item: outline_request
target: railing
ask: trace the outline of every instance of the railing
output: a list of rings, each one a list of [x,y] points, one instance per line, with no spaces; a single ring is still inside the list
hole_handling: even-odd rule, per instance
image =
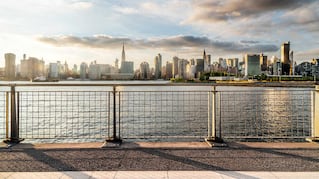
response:
[[[264,89],[266,90],[250,91],[219,91],[217,97],[218,104],[217,115],[217,121],[218,125],[217,132],[224,139],[252,139],[260,140],[283,139],[304,139],[311,136],[312,101],[313,90],[297,89],[298,90],[284,89]]]
[[[8,120],[9,116],[8,107],[8,95],[9,93],[7,91],[3,90],[4,91],[0,91],[0,114],[3,114],[1,115],[0,116],[0,139],[7,139],[9,136],[9,125]]]
[[[114,141],[123,139],[138,140],[201,140],[205,138],[209,140],[223,139],[228,140],[255,140],[262,141],[279,139],[283,140],[313,138],[318,137],[318,112],[315,99],[318,100],[318,91],[310,88],[295,89],[283,88],[244,88],[240,90],[231,90],[221,87],[211,86],[207,84],[121,84],[114,85],[110,84],[44,84],[39,83],[35,84],[21,84],[1,85],[8,89],[0,92],[0,138],[7,138],[9,142],[18,142],[22,139],[42,140],[49,139],[54,142],[62,140],[75,142],[82,141],[92,141],[109,140]]]
[[[143,139],[148,138],[162,139],[167,138],[203,138],[207,137],[208,124],[207,126],[209,109],[208,108],[208,103],[210,92],[208,91],[186,91],[119,91],[120,104],[119,104],[121,127],[120,126],[121,132],[120,133],[122,138],[139,138]]]

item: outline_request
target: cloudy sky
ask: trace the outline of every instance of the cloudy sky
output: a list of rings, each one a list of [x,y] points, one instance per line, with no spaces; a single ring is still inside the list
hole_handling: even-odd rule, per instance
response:
[[[214,61],[219,57],[237,57],[241,59],[244,53],[264,53],[270,57],[274,55],[280,57],[280,44],[289,40],[297,62],[304,61],[319,57],[319,1],[313,0],[165,0],[155,0],[151,1],[141,0],[25,0],[0,0],[0,54],[11,52],[16,54],[18,64],[24,53],[28,56],[43,58],[47,63],[67,60],[70,65],[85,62],[89,63],[95,60],[99,63],[113,64],[116,58],[121,58],[121,43],[125,42],[127,59],[135,62],[135,68],[143,61],[149,62],[153,66],[154,57],[160,52],[163,57],[163,64],[174,56],[188,59],[201,57],[204,48],[211,55]],[[4,66],[4,62],[0,59],[0,66]]]

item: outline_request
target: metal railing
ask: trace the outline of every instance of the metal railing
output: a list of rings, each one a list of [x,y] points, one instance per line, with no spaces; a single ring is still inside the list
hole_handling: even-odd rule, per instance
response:
[[[0,125],[0,139],[7,139],[9,136],[9,113],[8,109],[9,101],[8,102],[9,93],[7,91],[3,90],[4,91],[0,91]]]
[[[276,90],[272,89],[265,89],[267,90],[249,91],[220,91],[217,96],[218,100],[217,119],[218,126],[217,131],[218,135],[224,139],[244,139],[257,140],[290,139],[304,139],[311,136],[312,100],[313,90],[309,89],[300,89],[296,90],[286,89],[280,89]]]
[[[207,84],[117,84],[44,84],[13,84],[7,85],[8,90],[0,93],[0,113],[4,113],[0,117],[0,138],[6,138],[12,142],[17,142],[21,139],[51,139],[55,141],[63,140],[75,142],[80,141],[90,141],[109,140],[114,141],[122,139],[145,140],[194,140],[202,139],[215,140],[219,139],[230,140],[270,140],[281,139],[285,140],[315,137],[316,120],[315,113],[314,90],[310,88],[295,89],[283,88],[247,88],[232,90],[225,89]]]
[[[119,117],[121,128],[120,137],[124,139],[127,138],[142,138],[140,139],[151,138],[159,139],[168,138],[205,138],[209,134],[207,133],[208,127],[207,123],[209,110],[208,107],[208,100],[210,95],[210,91],[188,91],[119,91],[119,98],[120,102],[119,107],[120,113]]]

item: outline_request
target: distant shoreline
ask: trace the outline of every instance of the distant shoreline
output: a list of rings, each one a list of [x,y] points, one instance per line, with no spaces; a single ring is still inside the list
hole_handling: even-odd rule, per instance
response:
[[[308,81],[302,81],[304,82],[297,81],[299,82],[294,81],[290,81],[272,82],[236,82],[230,81],[232,82],[222,81],[218,81],[215,83],[213,83],[214,85],[219,86],[242,86],[261,87],[291,87],[310,88],[315,88],[316,85],[319,85],[319,83],[318,82]]]

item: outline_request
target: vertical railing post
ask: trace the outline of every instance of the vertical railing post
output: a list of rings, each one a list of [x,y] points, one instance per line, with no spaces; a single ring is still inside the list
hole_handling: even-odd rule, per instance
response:
[[[216,124],[217,106],[217,95],[216,86],[213,86],[212,89],[212,96],[210,102],[211,100],[211,107],[210,118],[208,124],[208,125],[212,126],[207,128],[209,129],[207,130],[211,130],[207,133],[210,135],[206,138],[206,141],[210,143],[213,147],[215,145],[211,143],[222,142],[223,142],[222,139],[216,136]],[[221,130],[220,128],[219,130]]]
[[[215,140],[216,138],[216,110],[217,112],[216,107],[216,86],[213,86],[212,93],[212,116],[211,121],[212,119],[211,124],[212,122],[211,126],[212,124],[211,129],[212,139]]]
[[[6,112],[5,117],[6,118],[6,122],[5,126],[6,130],[6,140],[9,140],[9,92],[6,92],[6,100],[5,98],[6,104],[6,110],[5,108]]]
[[[122,141],[119,136],[121,135],[117,135],[117,122],[121,122],[117,120],[117,105],[116,103],[117,99],[116,101],[117,92],[116,85],[113,86],[113,92],[112,90],[113,96],[113,135],[110,139],[110,136],[107,140],[106,138],[106,143],[101,147],[107,147],[111,146],[111,147],[115,146],[113,144],[117,145],[121,144]],[[109,145],[109,143],[112,143],[112,145]]]
[[[310,140],[318,142],[319,140],[319,85],[316,85],[316,87],[314,92],[313,101],[314,99],[313,104],[313,111],[314,109],[313,113],[312,128],[312,139]]]
[[[113,85],[113,92],[112,90],[113,96],[113,135],[112,137],[108,136],[108,137],[105,141],[105,142],[102,146],[102,148],[105,148],[119,146],[122,142],[121,138],[117,134],[117,117],[116,113],[117,113],[116,95],[117,91],[116,89],[116,85]],[[110,96],[109,94],[109,105],[110,107]],[[111,112],[110,109],[109,107],[109,113]],[[109,126],[110,128],[110,124],[108,124]]]
[[[116,140],[117,136],[116,138],[116,86],[113,86],[113,140]]]
[[[22,140],[19,137],[19,117],[17,114],[17,102],[16,97],[15,84],[13,84],[11,85],[10,98],[10,136],[8,140],[6,140],[6,142],[11,143],[18,143]]]

